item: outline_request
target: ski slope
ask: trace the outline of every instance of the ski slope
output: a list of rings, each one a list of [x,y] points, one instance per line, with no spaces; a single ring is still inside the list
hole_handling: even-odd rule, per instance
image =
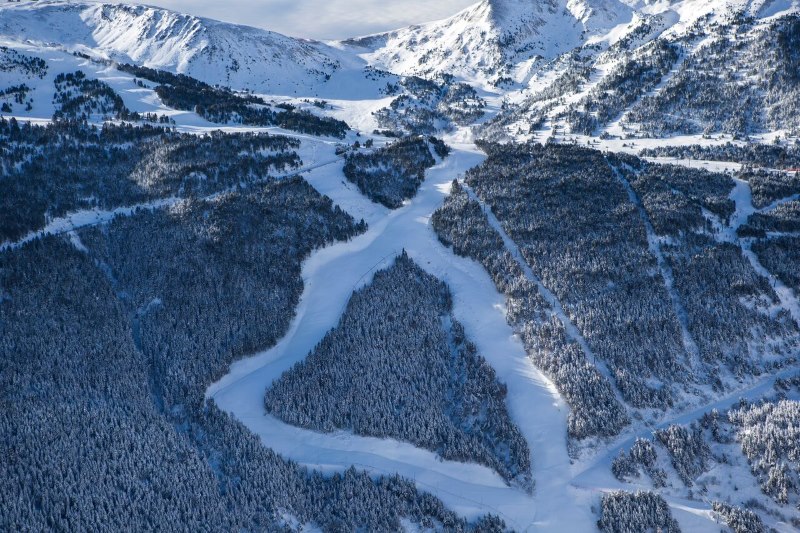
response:
[[[246,425],[268,447],[297,462],[330,473],[356,466],[378,475],[399,473],[442,500],[448,507],[469,520],[490,512],[503,518],[509,527],[523,531],[593,531],[596,518],[592,510],[600,492],[626,487],[612,477],[609,464],[618,451],[654,429],[643,422],[615,441],[598,443],[596,455],[574,464],[567,452],[567,407],[550,381],[533,366],[505,319],[506,303],[482,267],[442,246],[429,226],[429,218],[449,191],[450,182],[483,160],[465,127],[446,138],[454,152],[429,171],[416,197],[394,212],[369,200],[343,178],[341,158],[334,156],[336,142],[274,128],[252,128],[214,125],[191,112],[168,109],[150,87],[135,84],[133,76],[69,53],[73,50],[192,74],[206,81],[254,90],[302,106],[304,96],[328,97],[329,113],[355,127],[345,142],[353,143],[356,133],[378,128],[372,113],[394,100],[381,89],[392,77],[370,79],[362,71],[368,61],[401,74],[455,72],[491,91],[490,110],[497,111],[508,93],[488,82],[505,73],[505,61],[511,61],[513,80],[525,86],[536,71],[546,77],[551,71],[532,68],[539,56],[553,57],[583,42],[585,30],[611,42],[621,36],[614,26],[627,27],[632,2],[557,1],[552,4],[570,6],[569,12],[544,10],[526,19],[522,0],[486,0],[446,21],[352,42],[323,45],[150,8],[117,8],[88,3],[45,2],[0,8],[0,43],[46,58],[50,70],[45,78],[32,83],[35,102],[30,112],[15,108],[14,115],[23,120],[45,120],[52,115],[52,79],[59,73],[81,69],[109,84],[133,111],[162,113],[174,119],[179,131],[201,134],[210,131],[268,131],[302,139],[303,168],[296,172],[356,219],[365,219],[370,229],[359,237],[316,251],[303,265],[304,291],[289,330],[275,347],[233,364],[229,373],[208,389],[206,396]],[[532,495],[509,485],[485,466],[443,460],[434,453],[397,440],[355,436],[345,431],[322,433],[294,427],[264,413],[264,390],[294,364],[302,360],[338,321],[353,291],[369,282],[375,271],[388,266],[403,249],[425,270],[449,284],[453,297],[453,313],[508,389],[508,411],[530,445],[535,486]],[[800,304],[795,294],[762,266],[746,240],[737,238],[736,230],[752,213],[769,211],[797,194],[756,211],[747,184],[739,181],[731,196],[737,206],[732,224],[720,228],[719,238],[738,244],[756,271],[772,283],[781,305],[800,324]],[[143,205],[71,213],[14,243],[0,243],[0,251],[45,234],[69,234],[77,247],[74,229],[104,223],[139,209],[165,208],[179,200],[171,197]],[[694,359],[697,352],[658,239],[629,183],[618,175],[647,226],[648,242],[681,323],[685,348]],[[621,137],[601,141],[585,136],[566,134],[555,139],[637,154],[641,148],[661,145],[724,143],[695,136],[628,140]],[[489,210],[490,222],[565,326],[568,334],[591,356],[591,350],[556,298],[531,271],[518,249]],[[672,499],[667,499],[685,531],[719,531],[706,502]],[[661,428],[673,423],[689,423],[711,407],[726,408],[742,395],[755,399],[768,391],[776,375],[746,390],[658,422]],[[674,2],[675,21],[685,25],[714,2]],[[739,164],[657,158],[652,160],[719,170],[738,170]],[[583,92],[567,97],[573,102],[600,81],[606,70],[595,72]],[[513,40],[518,49],[500,49],[492,43],[502,37]],[[796,2],[776,2],[770,10],[790,9]],[[4,87],[16,81],[11,74],[0,73]],[[596,363],[603,375],[611,375],[601,360]],[[453,47],[463,53],[444,54]],[[546,30],[558,37],[545,39]]]
[[[350,213],[366,216],[370,229],[360,237],[316,251],[303,265],[304,290],[295,318],[286,336],[274,348],[233,364],[230,373],[209,388],[206,396],[244,423],[269,447],[299,463],[329,471],[339,471],[354,465],[377,474],[397,473],[414,480],[421,489],[431,492],[463,517],[474,518],[489,512],[501,516],[510,527],[523,531],[592,531],[594,524],[588,497],[570,485],[572,469],[567,452],[567,408],[550,382],[533,366],[505,319],[505,302],[482,267],[442,246],[427,222],[444,198],[454,177],[479,163],[483,157],[472,144],[455,144],[453,154],[430,170],[416,197],[396,211],[369,208],[369,201],[344,184],[333,166],[310,173],[306,179]],[[360,437],[341,431],[326,434],[292,427],[264,413],[263,400],[265,388],[286,370],[305,357],[326,332],[336,325],[352,292],[370,281],[375,270],[386,267],[403,248],[419,266],[448,283],[453,295],[453,312],[481,353],[496,371],[499,379],[508,385],[508,410],[531,446],[535,488],[532,496],[517,488],[507,486],[501,477],[486,467],[441,460],[433,453],[395,440]]]

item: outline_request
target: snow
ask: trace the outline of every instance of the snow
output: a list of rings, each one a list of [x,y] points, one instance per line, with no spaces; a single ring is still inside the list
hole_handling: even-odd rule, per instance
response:
[[[788,12],[797,10],[800,6],[800,2],[797,0],[762,0],[752,2],[750,9],[751,14],[760,18],[768,18],[780,16]]]
[[[357,238],[319,250],[303,263],[304,291],[294,319],[286,336],[274,348],[233,364],[230,373],[209,388],[206,396],[247,425],[267,446],[300,463],[333,472],[354,465],[377,474],[398,473],[415,481],[419,487],[441,498],[449,508],[470,519],[488,512],[499,514],[511,528],[551,531],[588,531],[594,526],[588,504],[573,505],[583,497],[569,484],[572,469],[567,452],[567,408],[549,380],[535,368],[505,320],[505,301],[479,263],[457,256],[440,244],[428,223],[430,215],[440,205],[454,177],[480,162],[483,156],[472,145],[456,144],[453,154],[430,170],[416,197],[401,208],[391,212],[366,207],[367,200],[341,184],[341,176],[333,166],[309,173],[308,182],[328,194],[347,212],[364,213],[371,229]],[[443,461],[434,454],[394,440],[359,437],[342,431],[325,434],[292,427],[264,414],[263,399],[265,388],[295,363],[303,359],[330,328],[335,327],[353,290],[369,282],[374,271],[388,265],[403,248],[426,271],[444,280],[453,292],[454,315],[508,388],[508,406],[511,415],[531,446],[535,487],[533,496],[506,484],[497,474],[482,466]],[[567,502],[574,511],[564,513]]]
[[[623,28],[632,21],[634,13],[631,8],[618,0],[568,0],[566,4],[567,9],[574,17],[582,22],[587,30],[593,33],[599,33],[605,30]]]
[[[274,32],[187,15],[155,7],[84,1],[47,0],[38,2],[4,3],[0,5],[0,38],[24,39],[27,44],[43,47],[56,43],[59,48],[68,52],[81,52],[96,58],[132,63],[189,75],[211,84],[217,84],[269,94],[365,99],[375,97],[385,82],[367,80],[363,73],[364,61],[325,43],[288,37]]]
[[[610,165],[613,173],[626,190],[631,203],[635,205],[646,231],[649,251],[655,258],[662,276],[665,288],[669,296],[680,327],[683,345],[689,356],[689,367],[695,370],[700,369],[699,349],[689,330],[688,323],[688,316],[674,287],[674,279],[672,270],[665,258],[661,249],[661,240],[657,235],[653,226],[640,199],[631,185],[618,169]]]
[[[167,109],[152,89],[135,85],[132,76],[70,53],[78,50],[93,57],[135,62],[262,94],[303,106],[303,97],[328,99],[326,114],[344,120],[363,133],[378,127],[371,114],[393,100],[379,91],[397,76],[368,80],[363,69],[369,63],[402,74],[452,72],[488,90],[489,111],[496,111],[502,99],[519,101],[554,81],[557,55],[587,42],[606,46],[629,34],[646,15],[661,15],[660,32],[677,34],[705,14],[717,11],[721,20],[729,7],[746,5],[744,0],[625,1],[605,0],[484,0],[446,20],[361,39],[335,43],[317,43],[144,6],[135,7],[59,0],[0,4],[0,44],[46,59],[50,69],[45,79],[22,80],[32,88],[33,108],[29,113],[14,106],[15,117],[45,123],[53,113],[53,77],[80,69],[110,85],[133,112],[166,114],[175,120],[179,131],[201,134],[216,129],[227,131],[267,131],[299,138],[304,166],[300,171],[310,184],[356,218],[367,221],[370,230],[358,237],[317,251],[303,263],[304,291],[287,335],[273,348],[233,364],[228,374],[209,388],[206,395],[245,424],[268,446],[292,460],[330,473],[354,465],[378,475],[400,473],[443,500],[448,507],[468,519],[494,512],[517,530],[588,531],[595,529],[591,509],[600,492],[623,487],[610,473],[610,461],[637,436],[649,436],[656,427],[690,422],[712,408],[727,408],[743,396],[755,400],[770,390],[776,377],[790,375],[790,369],[751,383],[748,388],[680,412],[670,412],[656,426],[640,421],[614,441],[598,441],[596,453],[573,463],[567,453],[567,407],[551,383],[533,365],[505,319],[506,303],[482,267],[442,246],[429,226],[429,218],[448,192],[451,180],[483,160],[465,127],[447,138],[456,150],[430,170],[416,197],[394,212],[367,199],[342,176],[342,160],[333,153],[339,142],[277,129],[214,125],[193,113]],[[508,388],[508,410],[531,447],[535,487],[533,495],[507,485],[499,475],[484,466],[442,460],[433,453],[396,440],[361,437],[342,431],[321,433],[290,426],[264,413],[263,391],[295,362],[303,360],[327,331],[336,325],[352,292],[370,281],[375,271],[386,267],[403,248],[426,271],[446,281],[453,293],[454,315]],[[783,307],[800,323],[800,305],[794,292],[763,267],[745,239],[739,239],[735,232],[754,212],[766,212],[800,197],[796,194],[756,211],[748,184],[738,180],[731,196],[737,207],[730,225],[718,224],[718,238],[739,245],[755,270],[770,281]],[[49,221],[46,227],[12,243],[0,243],[1,251],[46,234],[66,234],[77,249],[84,249],[75,230],[145,209],[165,208],[179,201],[176,197],[111,210],[87,209]],[[723,144],[731,139],[680,135],[667,139],[597,139],[576,135],[559,136],[558,140],[636,154],[645,147],[696,144]],[[497,229],[507,248],[552,307],[570,337],[594,360],[589,347],[555,296],[537,278],[495,216],[484,206],[492,226]],[[661,246],[629,183],[619,176],[646,225],[649,249],[655,257],[681,325],[687,352],[697,354]],[[684,531],[719,531],[706,502],[667,498]],[[798,0],[747,1],[748,9],[762,18],[798,9]],[[654,158],[650,160],[724,171],[739,170],[735,163]],[[514,82],[530,85],[520,91],[504,91],[489,84],[509,63]],[[613,59],[602,64],[579,94],[566,95],[565,103],[577,101],[613,66]],[[0,72],[0,89],[20,81],[17,73]],[[513,44],[505,50],[495,45],[501,37]],[[617,123],[606,130],[611,134],[624,134]],[[596,361],[599,371],[609,375],[602,361]],[[765,143],[774,132],[753,139]],[[376,146],[387,141],[375,136]]]
[[[757,209],[753,206],[750,185],[743,180],[734,177],[735,185],[729,197],[735,204],[735,210],[729,225],[723,225],[717,218],[710,214],[706,214],[713,222],[717,230],[716,238],[720,240],[738,245],[753,268],[758,274],[767,279],[778,297],[780,303],[780,307],[789,312],[795,322],[800,326],[800,302],[794,290],[786,285],[762,265],[757,256],[752,250],[752,239],[738,238],[737,231],[748,219],[753,213],[767,213],[786,203],[800,199],[800,193],[788,197],[776,200],[761,209]]]
[[[629,450],[637,438],[652,439],[656,430],[663,429],[673,424],[687,425],[699,419],[704,414],[714,409],[725,411],[741,400],[757,401],[772,392],[775,381],[779,378],[787,378],[796,374],[797,370],[789,368],[761,378],[747,387],[699,405],[692,409],[667,418],[654,425],[639,426],[631,429],[591,460],[584,463],[581,470],[572,480],[573,485],[590,493],[603,492],[614,490],[630,490],[632,486],[615,479],[611,472],[611,463],[621,450]],[[715,524],[711,509],[710,502],[682,499],[662,493],[683,528],[685,523],[689,527],[683,531],[719,531],[719,526]],[[705,516],[708,520],[704,523],[697,519]],[[687,511],[692,516],[686,516]]]
[[[353,43],[365,48],[363,58],[385,69],[404,75],[434,74],[449,72],[487,87],[505,63],[518,63],[539,56],[551,58],[569,50],[580,44],[584,27],[580,20],[568,11],[562,0],[534,3],[527,0],[484,0],[445,20],[407,28],[386,34],[364,38]],[[508,43],[505,47],[498,45],[500,41]]]

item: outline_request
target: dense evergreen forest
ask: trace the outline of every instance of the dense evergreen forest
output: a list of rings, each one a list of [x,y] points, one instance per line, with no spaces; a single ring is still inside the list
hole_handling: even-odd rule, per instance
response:
[[[301,162],[295,151],[299,146],[299,141],[287,137],[262,133],[208,134],[204,135],[182,134],[158,126],[125,124],[96,127],[80,121],[61,120],[42,126],[0,119],[0,241],[12,241],[45,225],[49,218],[58,217],[77,210],[94,208],[109,209],[133,205],[167,197],[203,196],[251,182],[270,179],[273,175],[299,167]]]
[[[610,533],[676,533],[699,524],[736,533],[800,529],[800,7],[794,2],[613,4],[576,14],[576,2],[534,12],[520,0],[485,0],[447,20],[336,43],[301,39],[144,6],[59,2],[0,3],[0,217],[0,531],[401,531],[492,532],[543,528]],[[270,365],[285,352],[296,364],[278,376]],[[351,287],[351,273],[368,271]]]
[[[669,507],[662,497],[652,492],[642,492],[632,493],[619,491],[602,496],[601,518],[598,522],[598,528],[604,533],[660,532],[665,533],[679,533],[680,529],[677,521],[672,517]]]
[[[441,157],[446,157],[448,149],[443,142],[433,137],[409,136],[398,140],[386,146],[367,153],[355,152],[347,155],[344,169],[344,173],[348,180],[356,184],[361,192],[372,200],[392,209],[400,207],[403,201],[413,198],[424,179],[425,170],[436,163],[431,150]]]
[[[519,247],[525,261],[560,301],[571,319],[581,331],[593,353],[607,362],[616,384],[626,401],[636,407],[666,407],[672,403],[671,383],[684,379],[685,369],[680,365],[684,355],[679,324],[663,282],[658,278],[656,259],[649,251],[646,228],[614,170],[601,152],[569,146],[551,145],[488,145],[489,157],[483,164],[467,173],[466,181],[487,204]],[[628,327],[635,321],[637,328]]]
[[[397,438],[436,452],[446,459],[481,463],[495,469],[506,479],[531,489],[530,452],[526,442],[508,415],[505,403],[506,387],[497,380],[494,371],[465,336],[463,328],[451,315],[451,295],[445,284],[425,272],[403,252],[387,270],[377,272],[369,286],[354,293],[337,327],[325,337],[308,357],[286,373],[267,390],[265,403],[267,411],[291,424],[324,431],[343,429],[362,435]]]
[[[301,289],[300,261],[314,248],[364,230],[299,178],[225,194],[212,200],[185,200],[171,208],[143,212],[65,237],[46,237],[0,253],[0,388],[2,448],[0,529],[159,529],[168,523],[177,530],[275,530],[309,522],[331,531],[399,529],[401,518],[423,526],[458,530],[499,527],[497,520],[487,519],[470,526],[408,482],[396,477],[374,479],[352,470],[329,477],[308,471],[277,456],[239,423],[202,400],[205,387],[222,374],[233,359],[269,345],[286,330]]]

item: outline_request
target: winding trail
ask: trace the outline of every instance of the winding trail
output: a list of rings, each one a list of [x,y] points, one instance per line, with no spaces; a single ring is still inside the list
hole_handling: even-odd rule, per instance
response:
[[[98,208],[75,211],[54,219],[41,229],[32,231],[15,241],[5,241],[0,244],[0,251],[18,248],[31,241],[49,235],[59,235],[69,233],[81,228],[104,224],[111,221],[118,216],[130,216],[142,210],[155,210],[175,205],[180,199],[176,197],[168,197],[143,203],[118,207],[110,210]]]
[[[415,481],[419,487],[439,497],[449,508],[468,519],[492,512],[505,520],[508,526],[521,531],[592,531],[596,520],[590,509],[594,496],[571,485],[574,470],[567,453],[567,408],[550,381],[535,368],[505,319],[506,303],[483,268],[477,262],[457,256],[439,242],[429,224],[429,218],[448,193],[451,180],[485,158],[474,145],[447,139],[454,149],[452,154],[427,172],[426,179],[415,198],[393,212],[374,205],[344,183],[340,172],[333,166],[311,172],[306,179],[319,191],[330,196],[341,208],[368,222],[370,230],[348,242],[341,242],[314,252],[303,264],[304,292],[288,332],[273,348],[233,364],[229,374],[207,389],[206,396],[257,434],[265,445],[299,463],[330,472],[341,471],[353,465],[376,474],[398,473]],[[322,433],[290,426],[264,413],[263,400],[265,389],[294,363],[303,360],[329,329],[336,325],[353,290],[369,282],[375,270],[387,266],[403,248],[426,271],[448,283],[453,295],[453,315],[462,323],[468,335],[508,388],[508,410],[531,447],[535,488],[532,495],[519,488],[508,486],[500,476],[484,466],[440,460],[434,453],[395,440],[356,436],[343,431]]]

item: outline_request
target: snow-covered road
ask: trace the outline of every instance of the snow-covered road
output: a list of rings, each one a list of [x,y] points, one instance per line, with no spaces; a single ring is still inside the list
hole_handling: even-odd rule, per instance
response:
[[[271,349],[233,364],[230,373],[209,388],[206,395],[245,424],[269,447],[299,463],[330,471],[341,471],[352,465],[380,474],[395,472],[414,480],[421,489],[431,492],[460,515],[470,518],[489,512],[501,516],[509,526],[519,530],[556,531],[591,531],[595,527],[588,500],[594,497],[570,485],[574,471],[567,453],[566,438],[567,408],[551,383],[532,364],[505,319],[505,298],[499,294],[489,276],[479,264],[457,256],[440,244],[429,224],[429,217],[441,203],[455,177],[482,161],[483,156],[472,144],[459,144],[450,139],[455,151],[427,173],[426,179],[415,198],[399,209],[391,212],[368,201],[344,181],[335,164],[310,172],[306,179],[351,214],[368,222],[370,230],[357,238],[316,251],[303,265],[304,291],[294,319],[286,336]],[[326,434],[293,427],[265,414],[263,403],[265,389],[288,368],[305,357],[326,332],[337,323],[353,290],[369,281],[375,270],[387,266],[403,248],[426,271],[447,282],[453,294],[454,315],[508,388],[508,410],[531,446],[535,490],[531,496],[519,488],[507,486],[501,477],[486,467],[441,460],[433,453],[394,440],[359,437],[342,431]]]

